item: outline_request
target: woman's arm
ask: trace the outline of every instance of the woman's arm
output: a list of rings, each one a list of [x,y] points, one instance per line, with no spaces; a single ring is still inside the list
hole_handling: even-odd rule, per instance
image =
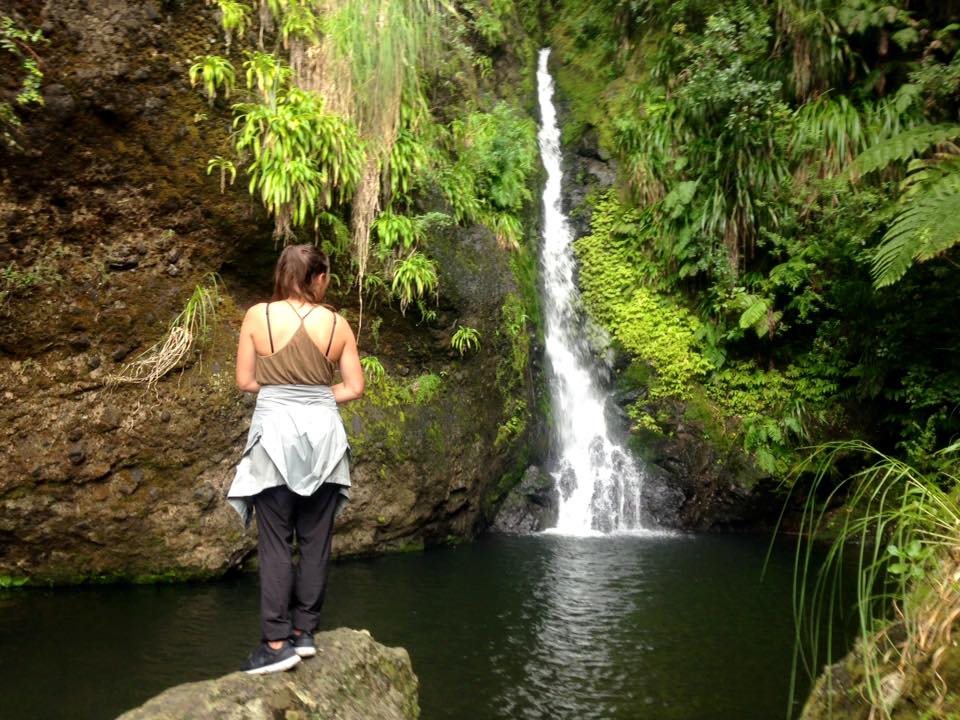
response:
[[[260,387],[255,378],[256,352],[253,337],[253,328],[256,322],[253,311],[261,305],[255,305],[247,311],[241,328],[236,361],[236,382],[239,389],[246,392],[258,392]]]
[[[338,404],[349,402],[362,396],[365,388],[365,379],[359,357],[356,341],[351,329],[347,323],[343,322],[337,326],[344,328],[340,332],[345,334],[345,344],[339,359],[339,366],[342,382],[331,387],[335,399]]]

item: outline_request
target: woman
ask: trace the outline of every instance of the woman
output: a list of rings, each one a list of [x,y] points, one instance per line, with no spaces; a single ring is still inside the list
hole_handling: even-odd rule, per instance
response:
[[[336,405],[361,397],[365,381],[354,336],[348,324],[322,301],[330,278],[327,256],[312,245],[285,247],[276,266],[273,302],[256,304],[247,312],[240,331],[235,378],[241,391],[259,392],[246,446],[227,497],[248,526],[252,507],[257,516],[261,596],[262,642],[241,669],[253,675],[283,670],[316,653],[313,637],[323,600],[329,563],[333,520],[350,495],[348,441]],[[300,560],[295,567],[292,561],[292,542],[296,533]],[[333,384],[337,364],[343,382]]]

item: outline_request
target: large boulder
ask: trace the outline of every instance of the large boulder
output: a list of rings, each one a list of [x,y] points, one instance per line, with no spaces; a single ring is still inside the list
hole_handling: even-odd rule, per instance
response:
[[[340,720],[414,720],[419,717],[418,683],[407,652],[402,648],[388,648],[374,641],[368,632],[341,628],[316,635],[317,657],[300,662],[292,671],[267,675],[255,676],[239,672],[210,680],[180,685],[169,689],[140,706],[121,715],[118,720],[271,720],[275,718],[324,718]]]

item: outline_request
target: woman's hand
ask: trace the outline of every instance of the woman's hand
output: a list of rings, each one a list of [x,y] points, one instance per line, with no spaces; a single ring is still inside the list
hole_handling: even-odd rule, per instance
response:
[[[253,328],[256,322],[254,312],[258,308],[263,304],[259,304],[252,307],[247,311],[241,328],[236,361],[236,383],[239,389],[246,392],[258,392],[261,386],[255,381],[256,352],[253,337]]]
[[[338,334],[343,333],[344,339],[344,346],[339,359],[339,366],[342,382],[331,387],[335,399],[338,404],[349,402],[362,396],[365,388],[365,379],[359,356],[355,338],[352,331],[347,322],[337,324]]]

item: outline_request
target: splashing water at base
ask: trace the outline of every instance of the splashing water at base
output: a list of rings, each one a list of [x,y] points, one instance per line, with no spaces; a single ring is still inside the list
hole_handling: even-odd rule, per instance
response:
[[[541,49],[537,74],[539,102],[542,122],[538,138],[547,179],[543,195],[544,223],[541,253],[544,293],[546,352],[553,371],[553,398],[559,444],[558,461],[554,474],[561,496],[557,527],[547,532],[584,535],[624,531],[642,531],[641,512],[641,489],[643,476],[626,449],[610,440],[604,411],[605,399],[594,380],[596,373],[584,335],[584,320],[578,311],[579,293],[574,283],[575,261],[572,248],[572,230],[561,209],[561,158],[559,146],[560,136],[553,99],[553,80],[546,68],[550,49]]]

